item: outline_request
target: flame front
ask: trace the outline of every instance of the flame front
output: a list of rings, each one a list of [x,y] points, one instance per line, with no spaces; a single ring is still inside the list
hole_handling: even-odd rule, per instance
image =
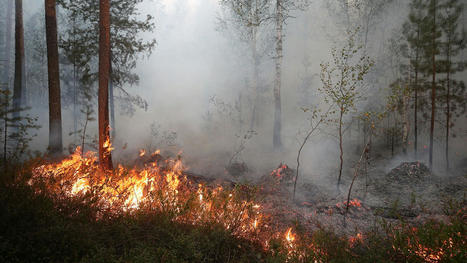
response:
[[[84,196],[88,194],[98,199],[98,204],[112,212],[117,213],[124,211],[130,212],[136,209],[145,208],[171,214],[176,221],[192,224],[218,223],[231,231],[235,236],[248,237],[256,236],[261,227],[261,214],[259,205],[250,200],[244,200],[240,197],[241,193],[235,189],[229,190],[218,187],[213,189],[202,184],[194,184],[186,178],[183,173],[184,168],[180,160],[168,160],[161,166],[154,162],[145,164],[143,168],[136,168],[129,169],[120,165],[109,174],[104,173],[98,169],[98,160],[95,153],[89,152],[83,155],[78,147],[73,155],[59,163],[42,165],[33,169],[33,175],[30,181],[30,185],[45,185],[48,192],[64,195],[70,197]],[[110,151],[112,147],[108,139],[103,146]],[[143,156],[147,153],[141,150],[138,156]],[[159,154],[158,150],[153,154]]]

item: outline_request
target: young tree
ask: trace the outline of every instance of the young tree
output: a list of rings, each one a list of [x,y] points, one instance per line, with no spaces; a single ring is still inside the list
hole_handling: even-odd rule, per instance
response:
[[[62,132],[61,109],[60,81],[59,68],[59,56],[58,51],[57,30],[56,7],[56,0],[45,0],[45,10],[46,32],[47,50],[48,72],[49,100],[49,151],[53,154],[60,154],[62,150]]]
[[[466,32],[459,28],[459,24],[464,8],[464,6],[462,2],[458,0],[446,0],[441,6],[441,28],[444,35],[444,41],[442,44],[441,52],[445,57],[441,64],[443,67],[442,72],[447,74],[444,83],[444,93],[442,97],[445,101],[445,112],[446,116],[445,131],[445,148],[446,170],[449,170],[450,165],[449,160],[449,144],[450,130],[454,123],[452,120],[454,116],[453,113],[465,112],[465,86],[463,82],[454,80],[452,76],[457,72],[461,72],[465,70],[464,66],[467,62],[456,60],[461,52],[466,48],[467,43]]]
[[[359,52],[363,47],[357,45],[355,37],[359,30],[348,31],[348,37],[344,47],[338,50],[334,47],[331,52],[332,56],[332,66],[328,63],[322,63],[320,76],[323,85],[319,90],[324,94],[326,102],[335,105],[338,116],[337,119],[340,156],[339,169],[339,174],[337,184],[338,190],[340,185],[344,160],[343,141],[343,132],[344,118],[346,114],[355,109],[356,103],[362,99],[362,90],[364,83],[364,78],[373,64],[369,57],[364,55],[360,56]]]
[[[25,70],[24,55],[24,38],[23,19],[23,15],[22,0],[15,0],[15,69],[14,82],[13,103],[13,107],[18,109],[22,107],[22,96],[25,88],[24,74]],[[15,111],[14,116],[18,118],[20,111]]]
[[[30,129],[39,129],[41,126],[36,125],[37,119],[26,114],[22,116],[17,112],[28,110],[28,108],[11,108],[11,102],[12,98],[8,89],[0,88],[0,121],[2,124],[0,127],[0,137],[2,137],[2,160],[4,173],[8,170],[10,164],[19,160],[27,151],[30,142],[35,135],[36,134],[30,134]]]
[[[110,0],[100,0],[99,13],[99,78],[98,101],[98,115],[99,137],[99,156],[100,166],[102,170],[107,171],[112,170],[112,164],[110,139],[109,128],[110,130],[109,121],[109,96],[108,91],[110,75],[110,6]]]

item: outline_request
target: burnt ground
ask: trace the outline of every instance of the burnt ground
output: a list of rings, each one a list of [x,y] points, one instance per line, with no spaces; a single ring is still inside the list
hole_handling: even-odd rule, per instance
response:
[[[298,223],[310,230],[325,228],[344,235],[353,235],[371,230],[381,225],[381,222],[392,223],[406,222],[415,226],[431,219],[447,222],[448,216],[461,210],[465,213],[466,204],[467,176],[467,167],[456,174],[448,174],[441,172],[432,173],[423,162],[404,162],[394,163],[394,160],[380,158],[369,165],[366,173],[360,172],[354,184],[351,196],[351,205],[347,213],[345,207],[349,186],[352,180],[354,167],[347,167],[347,174],[343,175],[340,191],[337,191],[335,176],[327,176],[328,180],[318,179],[318,175],[307,174],[309,171],[302,171],[297,186],[296,200],[292,200],[293,186],[293,179],[295,175],[294,164],[290,167],[282,163],[275,168],[267,172],[249,171],[245,164],[235,166],[230,169],[226,167],[222,177],[211,175],[214,179],[188,172],[184,174],[196,182],[203,182],[209,185],[222,185],[226,187],[233,187],[236,182],[247,182],[257,187],[259,192],[258,197],[266,214],[270,215],[269,225],[282,229]]]
[[[446,221],[449,215],[465,208],[466,204],[467,176],[461,174],[455,175],[442,175],[431,173],[427,166],[420,162],[403,162],[388,171],[384,168],[371,168],[375,167],[384,167],[388,164],[377,163],[368,168],[367,175],[359,175],[354,184],[351,197],[351,204],[347,214],[345,212],[345,203],[347,199],[348,187],[351,181],[351,174],[344,178],[340,194],[337,190],[336,186],[331,184],[318,185],[309,179],[301,179],[297,186],[297,196],[295,201],[292,200],[294,170],[281,164],[278,168],[268,174],[264,174],[255,184],[259,187],[259,196],[266,212],[272,216],[277,224],[290,225],[297,222],[311,230],[319,228],[331,229],[338,233],[346,235],[354,235],[361,232],[366,232],[380,225],[381,221],[398,223],[402,221],[416,226],[431,219]]]

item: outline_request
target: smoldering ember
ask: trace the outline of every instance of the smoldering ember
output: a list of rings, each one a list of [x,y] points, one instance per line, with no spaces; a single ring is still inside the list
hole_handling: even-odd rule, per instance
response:
[[[0,262],[420,262],[467,262],[467,111],[467,56],[467,12],[465,0],[70,0],[1,0],[0,5],[0,117],[1,158],[0,171]]]

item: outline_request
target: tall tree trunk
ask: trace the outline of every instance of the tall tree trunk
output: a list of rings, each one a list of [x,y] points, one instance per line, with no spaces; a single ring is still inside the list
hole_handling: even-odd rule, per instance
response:
[[[77,78],[77,69],[76,58],[74,55],[72,60],[73,66],[73,129],[75,140],[77,139],[78,135],[78,120],[79,116],[78,107],[78,97],[79,91],[78,93]],[[76,22],[73,18],[72,24],[73,30],[73,47],[76,43],[76,36],[75,32],[76,26]]]
[[[448,46],[447,51],[447,73],[446,77],[447,85],[446,89],[447,93],[446,100],[446,127],[445,148],[446,168],[448,172],[450,167],[449,158],[449,145],[450,125],[450,95],[450,72],[451,68],[450,62],[451,64],[450,57],[450,47]],[[450,40],[448,40],[448,44],[449,46],[450,44]]]
[[[56,0],[45,0],[45,10],[46,32],[47,51],[48,71],[49,102],[49,150],[51,154],[60,154],[62,151],[62,131],[61,108],[60,82],[59,69],[59,60],[57,36],[56,4]]]
[[[5,37],[5,47],[4,70],[2,78],[2,82],[4,82],[5,88],[7,90],[9,90],[10,78],[10,71],[11,45],[12,23],[12,22],[13,0],[6,0],[8,1],[7,6],[6,24]]]
[[[253,85],[254,99],[251,119],[250,126],[250,130],[254,130],[255,125],[258,121],[258,114],[259,92],[259,88],[258,84],[259,74],[259,64],[257,50],[257,28],[253,26],[253,34],[251,47],[252,49],[253,71]]]
[[[429,166],[432,170],[433,162],[433,146],[434,132],[436,105],[436,63],[435,59],[436,45],[436,0],[432,0],[433,15],[432,36],[432,57],[431,55],[432,63],[432,80],[431,103],[432,108],[431,111],[430,136],[429,160]]]
[[[419,52],[419,48],[417,45],[416,50],[415,65],[414,69],[415,73],[414,88],[414,146],[415,158],[419,157],[418,156],[418,88],[419,90],[418,83],[418,70],[419,72],[418,66]],[[417,33],[417,43],[419,43],[420,33],[420,28],[418,28]]]
[[[99,27],[99,79],[98,102],[98,115],[99,137],[99,160],[101,169],[105,171],[112,170],[112,164],[110,139],[109,128],[109,91],[110,65],[110,0],[100,0]]]
[[[15,5],[15,73],[14,80],[13,103],[13,108],[19,109],[22,105],[22,98],[24,83],[23,75],[24,73],[24,40],[23,17],[22,0],[16,0]],[[20,116],[19,115],[19,111],[16,111],[12,114],[16,117]]]
[[[109,86],[109,94],[110,106],[109,104],[110,109],[110,113],[111,135],[112,139],[115,139],[116,133],[115,113],[114,100],[114,88],[112,76],[113,75],[112,66],[112,61],[111,54],[109,64],[110,69]]]
[[[282,62],[283,54],[282,56],[283,48],[282,38],[283,30],[283,19],[282,0],[276,0],[276,46],[275,69],[274,96],[274,103],[275,107],[274,114],[273,140],[273,145],[274,149],[278,149],[282,148],[281,133],[282,128],[281,117],[281,86]]]
[[[342,177],[343,164],[344,160],[343,159],[343,140],[342,123],[344,111],[345,110],[341,107],[340,111],[339,120],[339,144],[340,154],[339,158],[340,162],[339,167],[339,174],[338,178],[337,187],[338,191],[340,191],[341,175]]]

